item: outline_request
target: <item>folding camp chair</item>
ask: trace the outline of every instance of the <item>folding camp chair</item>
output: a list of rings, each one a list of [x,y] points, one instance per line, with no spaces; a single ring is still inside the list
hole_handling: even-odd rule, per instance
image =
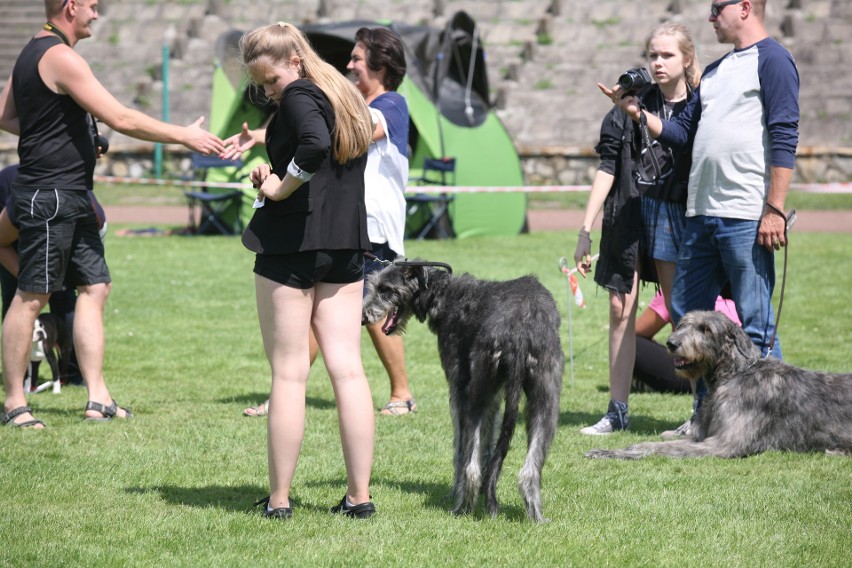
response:
[[[412,219],[420,216],[426,219],[424,224],[412,233],[413,238],[420,240],[430,235],[438,239],[454,238],[451,220],[449,214],[449,207],[454,198],[452,194],[446,192],[434,193],[418,193],[406,196],[407,208],[407,216]],[[455,185],[455,158],[444,157],[439,159],[425,158],[421,177],[411,180],[417,185]]]
[[[199,191],[191,191],[185,192],[189,209],[189,233],[198,235],[211,234],[234,235],[241,234],[243,227],[241,212],[243,197],[242,191],[238,189],[218,192],[210,192],[206,186]],[[214,168],[233,167],[241,168],[243,164],[241,160],[224,160],[214,156],[193,153],[191,157],[195,179],[205,181],[209,170]],[[201,211],[196,217],[196,209]]]

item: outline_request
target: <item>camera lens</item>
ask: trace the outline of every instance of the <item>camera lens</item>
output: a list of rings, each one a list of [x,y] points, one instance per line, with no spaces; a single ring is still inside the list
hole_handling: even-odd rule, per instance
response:
[[[627,71],[619,77],[618,82],[621,91],[624,95],[631,94],[635,94],[639,92],[651,83],[651,78],[647,71],[643,68],[635,68]]]
[[[628,71],[621,75],[618,80],[618,83],[623,91],[627,91],[636,88],[636,83],[638,78],[634,72]]]

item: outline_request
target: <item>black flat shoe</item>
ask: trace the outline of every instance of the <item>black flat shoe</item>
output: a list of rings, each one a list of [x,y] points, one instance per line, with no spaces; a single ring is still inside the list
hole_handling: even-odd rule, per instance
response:
[[[292,516],[292,507],[283,507],[272,509],[268,509],[268,505],[270,498],[269,496],[255,503],[255,506],[263,505],[263,514],[265,518],[282,519],[290,519]]]
[[[375,505],[370,501],[349,507],[346,503],[346,494],[339,503],[330,509],[330,512],[334,514],[341,514],[353,518],[365,519],[371,517],[375,512]]]

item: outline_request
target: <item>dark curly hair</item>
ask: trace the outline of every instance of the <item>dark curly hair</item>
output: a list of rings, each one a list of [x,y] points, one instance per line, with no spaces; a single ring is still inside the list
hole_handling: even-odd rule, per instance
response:
[[[396,91],[401,83],[406,72],[406,65],[403,46],[399,36],[387,28],[372,28],[362,27],[356,32],[355,41],[363,44],[366,51],[366,65],[373,71],[386,70],[383,83],[384,87],[391,91]]]

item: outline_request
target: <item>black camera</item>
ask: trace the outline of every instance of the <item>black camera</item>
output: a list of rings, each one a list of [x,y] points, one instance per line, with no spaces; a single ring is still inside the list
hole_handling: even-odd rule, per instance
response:
[[[619,77],[618,82],[622,96],[633,95],[637,94],[647,87],[651,85],[651,76],[645,68],[635,68],[627,71]]]
[[[109,149],[109,140],[101,134],[95,134],[94,139],[94,143],[96,154],[101,155],[106,154]],[[97,151],[100,147],[100,152]]]

